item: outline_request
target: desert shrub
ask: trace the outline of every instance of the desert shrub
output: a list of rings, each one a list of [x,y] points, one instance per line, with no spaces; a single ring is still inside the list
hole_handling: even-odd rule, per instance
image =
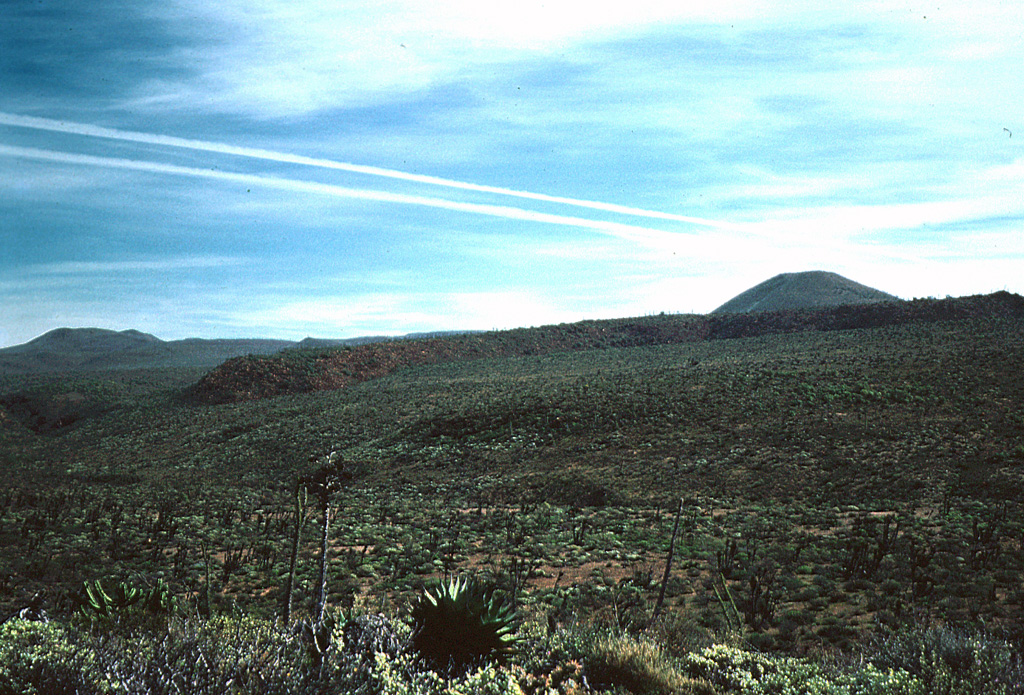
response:
[[[376,653],[383,653],[389,656],[395,656],[403,650],[406,640],[406,636],[400,633],[392,623],[384,616],[371,614],[356,616],[344,623],[341,629],[344,641],[344,651],[358,657],[365,659],[371,659]]]
[[[793,600],[800,602],[810,602],[820,597],[820,590],[814,586],[807,586],[802,588],[793,595]]]
[[[771,651],[777,648],[777,639],[772,634],[763,632],[754,632],[747,635],[745,639],[746,643],[754,650],[760,652]]]
[[[52,622],[42,622],[13,619],[0,625],[0,695],[27,695],[55,693],[72,693],[87,695],[114,692],[97,665],[95,654],[60,625]]]
[[[599,637],[590,646],[584,662],[586,674],[592,685],[605,688],[620,687],[638,695],[669,693],[701,695],[712,695],[715,691],[707,682],[684,675],[677,666],[676,662],[656,643],[650,640],[619,633],[614,633]]]
[[[819,638],[828,642],[834,646],[843,649],[849,648],[857,634],[856,628],[847,622],[835,616],[830,615],[825,618],[822,625],[816,628],[815,633]]]
[[[901,590],[902,587],[898,581],[892,579],[888,579],[883,582],[880,587],[883,593],[887,596],[897,596]]]
[[[648,628],[647,632],[673,656],[678,657],[690,652],[709,646],[714,642],[711,633],[699,625],[695,616],[681,614],[674,611],[669,611],[662,614],[657,621]]]
[[[308,647],[298,631],[287,630],[268,621],[251,618],[220,617],[208,621],[194,620],[175,622],[164,632],[107,635],[97,647],[97,656],[122,692],[131,695],[157,695],[186,692],[196,695],[219,695],[237,692],[248,692],[272,695],[291,693],[313,693],[322,684],[330,683],[337,668],[313,669]],[[337,659],[337,649],[332,655]]]
[[[808,660],[769,656],[722,645],[717,645],[684,657],[683,663],[689,675],[710,681],[720,693],[735,693],[745,695],[926,695],[924,684],[907,671],[882,670],[870,664],[864,668],[848,671],[834,671]]]
[[[520,631],[520,647],[511,669],[526,695],[558,695],[580,691],[585,681],[583,670],[583,659],[593,636],[592,630],[575,625],[570,628],[553,628],[550,623],[543,626],[539,620],[525,622]]]
[[[212,620],[173,620],[162,630],[95,630],[80,626],[12,620],[0,627],[0,695],[67,693],[86,695],[113,693],[128,695],[155,695],[186,693],[193,695],[231,695],[242,692],[258,695],[311,695],[328,692],[379,693],[380,677],[374,665],[339,647],[342,639],[340,628],[334,633],[334,645],[316,665],[300,632],[254,618],[219,618]]]
[[[472,669],[457,677],[449,679],[424,666],[412,653],[404,653],[394,656],[376,653],[373,671],[375,690],[365,691],[389,695],[522,695],[522,691],[515,676],[507,669],[494,664],[488,664]]]
[[[928,692],[944,695],[967,695],[971,693],[982,693],[998,695],[1016,695],[1024,693],[1024,664],[1020,650],[1010,643],[984,633],[944,627],[925,630],[907,629],[878,640],[872,645],[868,656],[871,662],[882,668],[901,669],[913,674],[927,686]]]
[[[574,472],[574,474],[558,473],[546,476],[541,480],[536,481],[542,485],[535,493],[538,501],[545,501],[551,504],[575,508],[599,508],[624,506],[628,501],[627,497],[619,488],[594,479],[590,475]]]

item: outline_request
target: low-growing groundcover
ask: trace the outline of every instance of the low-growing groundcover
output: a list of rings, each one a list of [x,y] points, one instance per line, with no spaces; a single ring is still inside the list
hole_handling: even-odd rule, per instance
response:
[[[313,659],[301,629],[251,617],[173,618],[161,626],[101,625],[81,619],[41,622],[13,619],[0,626],[0,694],[153,694],[188,693],[196,695],[338,693],[404,695],[519,695],[564,695],[591,692],[702,695],[737,693],[748,695],[1016,695],[1024,692],[1024,674],[1019,651],[1007,642],[981,634],[950,630],[906,631],[876,643],[853,665],[767,655],[719,643],[678,656],[650,637],[585,627],[562,628],[550,634],[538,623],[523,624],[518,650],[506,666],[485,660],[452,676],[436,672],[415,650],[411,625],[377,615],[363,615],[337,620],[323,660]]]
[[[981,634],[944,628],[922,631],[905,631],[880,641],[864,652],[856,668],[840,668],[809,660],[766,655],[723,645],[716,645],[685,656],[683,662],[687,673],[708,679],[721,692],[755,695],[964,695],[983,694],[1013,695],[1024,692],[1024,668],[1020,651],[1006,641]]]

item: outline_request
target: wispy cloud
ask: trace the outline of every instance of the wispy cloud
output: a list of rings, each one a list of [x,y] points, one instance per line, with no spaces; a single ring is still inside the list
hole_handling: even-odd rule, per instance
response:
[[[202,256],[198,257],[162,258],[155,260],[127,260],[102,262],[70,261],[32,265],[21,268],[19,273],[27,275],[60,276],[104,274],[139,273],[168,272],[195,269],[221,268],[252,263],[251,259],[236,257],[220,257]]]
[[[153,162],[11,146],[0,144],[0,156],[16,157],[77,165],[91,166],[226,181],[253,186],[261,186],[306,193],[386,203],[429,207],[500,218],[585,229],[641,243],[669,246],[683,243],[684,234],[628,224],[546,213],[522,208],[457,201],[434,197],[408,195],[379,190],[361,189],[281,177],[247,174]]]
[[[719,228],[739,229],[739,226],[720,221],[668,213],[615,204],[485,185],[371,166],[367,166],[262,149],[155,134],[114,129],[92,125],[0,112],[0,125],[5,125],[78,135],[196,150],[368,175],[442,187],[512,197],[628,215]]]
[[[335,297],[330,296],[277,298],[267,296],[251,298],[239,307],[221,310],[218,320],[236,326],[256,326],[271,334],[296,339],[310,335],[317,337],[342,337],[380,333],[395,335],[428,330],[491,330],[580,320],[593,315],[593,307],[588,311],[566,301],[527,289],[512,290],[448,292],[390,292],[358,293]],[[382,328],[381,315],[389,316],[386,327]]]

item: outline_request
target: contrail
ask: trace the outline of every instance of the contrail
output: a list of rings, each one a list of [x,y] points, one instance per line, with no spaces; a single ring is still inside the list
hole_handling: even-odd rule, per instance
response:
[[[133,131],[127,131],[86,124],[0,112],[0,125],[20,127],[55,132],[188,149],[343,171],[444,187],[559,204],[632,216],[664,220],[727,230],[754,233],[749,227],[704,218],[680,215],[604,202],[557,196],[479,184],[377,167],[361,165],[249,147]]]
[[[79,165],[229,181],[252,186],[259,186],[345,198],[430,207],[514,220],[528,221],[587,229],[619,238],[651,245],[677,245],[685,234],[626,224],[539,212],[515,207],[453,201],[441,198],[409,195],[376,190],[353,188],[281,177],[265,176],[191,167],[155,162],[97,156],[4,145],[0,144],[0,156],[6,156]]]

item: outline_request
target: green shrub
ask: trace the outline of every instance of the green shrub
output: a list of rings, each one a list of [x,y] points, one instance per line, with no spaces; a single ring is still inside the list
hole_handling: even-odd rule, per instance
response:
[[[868,656],[871,662],[882,668],[902,669],[915,675],[928,687],[928,691],[945,695],[968,695],[974,693],[997,695],[1017,695],[1024,692],[1024,666],[1020,652],[1011,643],[983,633],[943,627],[923,631],[908,629],[877,641],[872,647]]]
[[[299,633],[256,618],[220,618],[212,620],[175,620],[159,629],[122,629],[98,631],[70,625],[12,620],[0,627],[0,695],[51,694],[99,695],[109,693],[121,695],[235,695],[242,692],[254,695],[313,695],[325,692],[378,693],[378,679],[372,668],[341,649],[332,649],[319,665],[315,666]]]
[[[329,683],[328,668],[318,673],[312,671],[307,645],[297,632],[279,627],[268,621],[251,618],[218,617],[210,620],[188,620],[174,622],[163,631],[147,631],[105,636],[96,647],[97,655],[124,693],[131,695],[161,695],[184,692],[194,695],[226,695],[236,692],[248,692],[269,695],[311,692],[311,683],[323,679]]]
[[[0,625],[0,695],[47,695],[51,693],[71,693],[89,695],[113,692],[110,685],[97,667],[95,654],[85,645],[81,644],[58,623],[12,619]]]
[[[830,672],[820,665],[813,662],[794,658],[772,657],[722,645],[717,645],[684,657],[683,661],[688,674],[708,680],[722,693],[735,693],[743,695],[927,695],[924,683],[905,671],[890,670],[884,671],[872,665],[849,672],[839,671]]]
[[[517,680],[510,671],[495,664],[488,664],[470,670],[455,679],[447,679],[432,670],[419,668],[413,655],[406,653],[392,657],[379,652],[375,658],[374,670],[375,688],[372,692],[384,695],[524,695]]]

